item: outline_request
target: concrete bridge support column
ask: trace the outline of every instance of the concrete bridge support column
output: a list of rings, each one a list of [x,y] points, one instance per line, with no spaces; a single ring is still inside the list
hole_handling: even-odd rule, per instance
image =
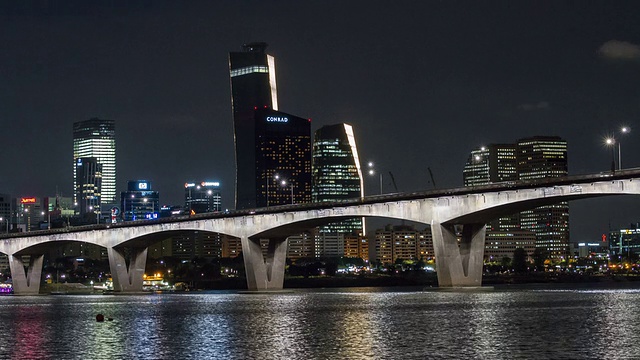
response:
[[[466,224],[462,225],[461,241],[458,242],[454,225],[443,225],[437,222],[432,222],[432,233],[436,263],[438,282],[440,287],[463,287],[482,286],[482,281],[483,259],[485,242],[486,224]]]
[[[148,248],[130,248],[129,264],[127,265],[125,254],[125,249],[121,248],[117,248],[107,247],[109,261],[113,282],[114,291],[119,292],[141,292],[143,285],[143,277],[145,270]]]
[[[39,292],[43,263],[44,255],[31,255],[30,258],[28,267],[25,273],[25,267],[21,256],[17,255],[9,255],[9,262],[11,274],[13,290],[15,295],[37,295]]]
[[[269,239],[268,253],[264,257],[262,251],[260,244],[259,239],[251,239],[247,237],[241,237],[244,261],[247,280],[247,285],[249,290],[279,290],[283,288],[284,276],[284,269],[286,260],[287,242],[287,238],[273,238]]]

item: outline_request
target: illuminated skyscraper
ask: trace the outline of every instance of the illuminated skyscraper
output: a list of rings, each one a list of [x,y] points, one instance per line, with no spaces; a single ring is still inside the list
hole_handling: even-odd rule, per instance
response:
[[[528,180],[563,177],[568,175],[567,142],[559,137],[551,136],[537,136],[530,138],[520,139],[517,144],[517,170],[519,180]],[[543,247],[548,251],[551,258],[558,259],[565,257],[569,254],[569,208],[567,202],[561,202],[553,205],[540,207],[520,213],[520,223],[523,230],[533,231],[536,235],[536,247]]]
[[[116,158],[115,135],[115,125],[113,120],[105,120],[94,118],[87,120],[74,123],[73,128],[73,150],[74,202],[78,201],[76,195],[79,191],[78,186],[79,185],[76,172],[76,167],[78,158],[95,158],[102,167],[102,178],[101,203],[112,204],[116,203]]]
[[[258,108],[268,108],[277,111],[278,107],[275,71],[275,61],[274,57],[265,53],[267,43],[251,43],[243,45],[243,51],[230,53],[229,58],[234,128],[236,171],[236,209],[255,208],[257,204],[259,189],[255,182],[256,176],[256,131],[254,110]]]
[[[317,130],[314,136],[312,164],[312,178],[313,182],[312,197],[312,202],[333,202],[364,197],[362,175],[359,158],[352,126],[347,124],[338,124],[323,127]],[[363,218],[355,218],[320,227],[320,233],[360,233],[363,229]]]
[[[298,203],[307,203],[311,201],[311,149],[310,120],[266,108],[254,110],[255,136],[251,151],[255,160],[250,164],[241,164],[237,166],[245,166],[252,165],[252,176],[248,185],[254,188],[256,196],[251,203],[252,207],[260,207]]]

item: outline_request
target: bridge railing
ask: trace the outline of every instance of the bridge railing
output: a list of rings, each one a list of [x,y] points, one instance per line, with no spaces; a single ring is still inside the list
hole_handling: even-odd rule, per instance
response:
[[[322,202],[279,205],[253,209],[247,209],[179,216],[155,219],[149,219],[111,223],[74,226],[44,230],[4,234],[0,234],[0,239],[36,236],[97,230],[122,227],[130,227],[179,222],[193,220],[238,217],[260,214],[274,214],[292,211],[320,210],[346,206],[372,204],[395,201],[400,201],[449,196],[456,196],[469,194],[537,188],[548,186],[558,186],[597,181],[625,179],[640,177],[640,168],[634,168],[594,174],[566,176],[567,177],[523,180],[500,182],[482,185],[444,189],[437,189],[417,192],[382,194],[331,202]]]

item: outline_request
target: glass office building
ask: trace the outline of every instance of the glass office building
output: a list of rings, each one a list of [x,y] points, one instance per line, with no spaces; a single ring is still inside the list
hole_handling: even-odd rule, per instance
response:
[[[363,187],[363,180],[355,138],[352,126],[347,124],[338,124],[323,127],[317,130],[314,135],[312,162],[312,202],[337,202],[345,200],[360,198],[364,196]],[[320,227],[319,233],[361,233],[363,229],[363,218],[354,218]]]
[[[95,118],[89,120],[77,122],[73,124],[73,158],[74,202],[78,202],[77,194],[79,185],[76,171],[78,158],[95,158],[102,167],[101,203],[112,204],[116,202],[116,158],[115,135],[115,125],[113,120],[106,120]]]
[[[230,52],[229,57],[235,149],[236,171],[235,197],[236,209],[258,208],[259,187],[255,184],[256,172],[255,164],[256,160],[256,132],[254,111],[259,108],[267,108],[278,111],[277,91],[275,73],[275,60],[273,56],[266,54],[267,43],[252,43],[243,45],[243,52]]]

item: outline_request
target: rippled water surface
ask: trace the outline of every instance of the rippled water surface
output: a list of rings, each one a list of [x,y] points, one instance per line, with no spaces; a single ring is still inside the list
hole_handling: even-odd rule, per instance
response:
[[[0,297],[0,358],[5,359],[388,359],[463,358],[467,359],[562,358],[639,359],[640,352],[640,289],[591,287],[539,287],[518,289],[495,289],[491,291],[396,291],[388,289],[352,289],[290,292],[273,294],[242,294],[217,292],[128,296],[124,295]],[[97,323],[95,317],[99,312],[114,320]]]

